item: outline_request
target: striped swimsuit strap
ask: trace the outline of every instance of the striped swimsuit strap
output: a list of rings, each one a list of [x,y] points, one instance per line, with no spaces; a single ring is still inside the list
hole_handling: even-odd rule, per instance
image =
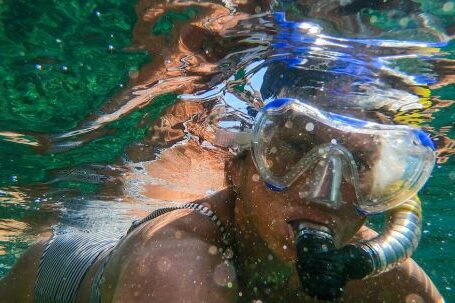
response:
[[[224,225],[215,213],[208,208],[202,205],[194,203],[188,203],[186,204],[169,207],[161,208],[153,211],[143,219],[134,221],[123,238],[143,224],[171,211],[185,209],[189,209],[194,210],[203,215],[208,217],[217,227],[221,235],[222,242],[223,246],[220,250],[224,259],[233,259],[233,251],[231,247],[231,238]],[[111,257],[115,247],[111,248],[98,270],[93,281],[91,293],[91,303],[100,303],[101,299],[100,286],[103,280],[103,273]]]
[[[90,233],[75,232],[75,233],[53,234],[45,247],[39,264],[35,287],[35,302],[40,303],[71,303],[75,301],[80,285],[89,270],[103,252],[107,251],[116,245],[119,239],[118,235],[114,235],[106,233],[88,234]]]
[[[200,204],[192,203],[188,203],[186,204],[180,205],[158,209],[152,212],[147,216],[143,219],[134,221],[128,231],[127,234],[131,232],[144,223],[154,219],[162,215],[171,211],[183,209],[190,209],[198,211],[201,214],[206,216],[217,226],[221,236],[224,245],[228,247],[230,244],[230,239],[229,234],[221,221],[218,217],[213,211],[206,207]]]

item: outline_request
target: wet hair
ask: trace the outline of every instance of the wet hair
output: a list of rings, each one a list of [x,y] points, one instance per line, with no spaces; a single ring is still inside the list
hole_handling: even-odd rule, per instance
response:
[[[244,161],[248,155],[249,154],[249,150],[243,150],[243,151],[228,159],[225,163],[225,179],[229,187],[231,187],[236,193],[237,191],[235,186],[233,183],[231,174],[232,168],[233,163],[239,161]]]

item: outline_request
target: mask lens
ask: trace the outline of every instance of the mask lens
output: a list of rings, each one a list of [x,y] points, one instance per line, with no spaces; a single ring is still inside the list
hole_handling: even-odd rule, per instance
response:
[[[307,184],[315,186],[303,191],[330,201],[334,200],[333,184],[354,191],[358,208],[366,212],[377,212],[392,208],[408,199],[420,189],[431,171],[434,161],[434,155],[427,147],[420,143],[412,131],[407,127],[381,125],[336,115],[326,114],[308,106],[290,102],[277,109],[264,111],[259,115],[253,134],[253,149],[256,165],[264,181],[278,188],[290,187],[298,178],[304,178]],[[334,167],[332,171],[323,174],[328,182],[319,182],[315,172],[322,174],[322,170],[316,170],[318,163],[329,163],[328,167]],[[353,194],[341,192],[339,196],[353,196]]]
[[[289,111],[281,115],[271,116],[264,125],[261,132],[262,150],[260,153],[265,166],[270,174],[278,178],[283,178],[298,165],[299,161],[312,149],[318,145],[318,141],[313,133],[301,129],[301,126],[305,121],[304,117],[298,117]]]
[[[397,132],[393,133],[385,133],[381,138],[381,142],[378,146],[377,155],[377,159],[370,168],[369,172],[361,183],[369,186],[364,186],[361,193],[363,197],[360,205],[363,210],[369,212],[379,212],[396,206],[415,195],[428,178],[432,170],[434,163],[434,154],[429,148],[422,145],[415,141],[412,133]]]

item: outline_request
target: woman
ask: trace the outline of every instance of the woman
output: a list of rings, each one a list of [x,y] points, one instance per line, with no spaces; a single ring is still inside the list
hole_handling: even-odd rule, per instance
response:
[[[410,224],[414,217],[420,217],[420,203],[401,200],[414,194],[428,178],[427,171],[434,161],[431,143],[423,133],[407,127],[381,125],[318,110],[302,102],[291,99],[278,99],[267,104],[257,115],[249,144],[245,138],[248,134],[220,134],[220,140],[233,146],[242,142],[243,151],[227,165],[226,180],[229,188],[212,196],[189,204],[157,210],[142,220],[134,223],[120,240],[103,235],[77,234],[56,235],[49,241],[43,241],[27,251],[0,285],[1,298],[7,302],[271,302],[312,302],[318,299],[337,299],[348,302],[443,302],[440,294],[425,273],[410,259],[398,264],[410,253],[406,250],[402,257],[399,245],[392,243],[391,238],[401,243],[408,239],[411,251],[418,240],[420,221],[415,221],[416,231]],[[365,213],[400,210],[390,217],[392,221],[404,216],[406,224],[400,225],[401,235],[391,222],[386,229],[398,233],[377,241],[357,242],[373,237],[374,233],[363,226],[366,218]],[[394,136],[392,145],[400,149],[413,142],[400,158],[406,168],[402,176],[392,169],[388,153],[391,143],[385,139]],[[376,266],[374,257],[361,247],[366,246],[385,255],[386,265]],[[413,161],[406,163],[406,154],[421,158],[423,165],[416,167]],[[396,188],[397,180],[404,178],[416,185]],[[385,164],[391,171],[386,176],[377,174]],[[391,255],[385,246],[390,246],[394,249]]]

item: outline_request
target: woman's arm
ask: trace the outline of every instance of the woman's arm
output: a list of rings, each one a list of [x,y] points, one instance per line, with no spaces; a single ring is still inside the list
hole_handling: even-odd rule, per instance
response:
[[[47,241],[43,239],[30,246],[30,248],[23,253],[6,277],[0,279],[0,303],[7,303],[22,302],[20,303],[34,302],[34,289],[40,260]]]

